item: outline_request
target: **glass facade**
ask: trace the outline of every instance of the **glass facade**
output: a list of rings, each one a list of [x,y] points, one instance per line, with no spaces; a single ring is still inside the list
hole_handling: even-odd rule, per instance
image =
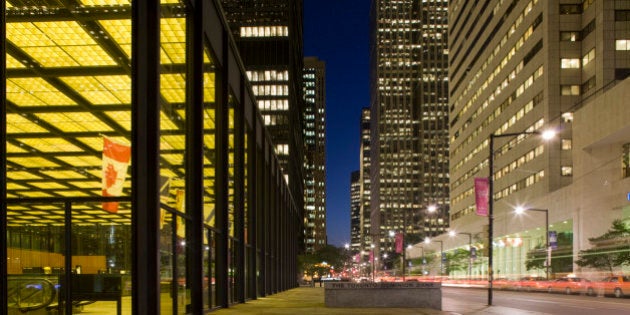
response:
[[[29,1],[8,0],[1,3],[2,69],[2,128],[0,152],[2,158],[1,213],[2,235],[0,299],[1,313],[36,312],[72,313],[77,310],[111,314],[197,314],[294,287],[301,220],[301,202],[293,200],[248,83],[248,79],[213,1],[83,1],[74,5],[59,1],[42,1],[40,7]]]

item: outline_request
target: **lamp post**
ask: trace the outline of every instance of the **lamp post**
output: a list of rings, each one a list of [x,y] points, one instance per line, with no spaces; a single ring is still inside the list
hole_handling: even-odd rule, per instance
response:
[[[469,281],[471,277],[472,261],[472,235],[471,233],[463,232],[449,231],[449,235],[452,237],[453,237],[459,234],[463,235],[467,235],[469,239],[468,245],[469,247],[469,252],[468,271],[468,275]]]
[[[551,249],[549,241],[549,213],[548,209],[540,209],[528,208],[518,207],[514,210],[517,214],[521,214],[527,211],[545,212],[545,227],[546,243],[545,241],[546,247],[546,254],[547,256],[545,261],[546,269],[546,279],[549,280],[550,269],[551,259]]]
[[[375,264],[374,249],[375,245],[373,244],[370,245],[371,249],[371,254],[372,262],[371,260],[372,278],[372,282],[376,281],[375,280],[375,269],[374,262]]]
[[[537,131],[526,131],[515,133],[490,134],[489,141],[489,152],[488,163],[489,167],[488,184],[488,284],[488,306],[492,305],[493,274],[493,246],[492,242],[493,238],[493,209],[494,197],[493,186],[494,146],[494,138],[513,137],[524,135],[533,135],[531,134],[541,135],[543,139],[547,140],[555,137],[555,131],[551,130],[548,130],[543,132]]]
[[[439,242],[440,244],[440,275],[444,274],[443,273],[443,257],[442,257],[444,253],[443,252],[443,241],[439,240],[435,240],[432,242]],[[426,244],[430,244],[432,241],[429,237],[425,238],[425,242]]]

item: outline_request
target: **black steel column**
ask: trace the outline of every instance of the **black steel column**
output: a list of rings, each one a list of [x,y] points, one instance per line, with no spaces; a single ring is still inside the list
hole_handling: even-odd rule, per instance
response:
[[[159,243],[160,184],[159,177],[159,108],[160,91],[159,76],[160,54],[160,5],[158,0],[147,0],[145,1],[133,1],[132,10],[132,151],[132,224],[133,242],[132,249],[133,255],[132,278],[132,306],[133,314],[160,314]]]
[[[215,118],[215,159],[216,163],[215,174],[215,197],[216,202],[215,211],[215,226],[219,232],[216,238],[216,274],[217,306],[224,307],[229,307],[229,297],[228,293],[230,285],[228,274],[228,261],[229,257],[228,244],[229,239],[228,222],[228,169],[229,165],[228,156],[228,106],[229,99],[228,84],[228,71],[229,55],[228,34],[225,29],[222,35],[223,39],[222,68],[217,67],[216,80],[215,102],[216,106]]]
[[[204,235],[203,195],[204,191],[203,183],[204,143],[204,106],[213,100],[204,100],[203,88],[204,90],[204,57],[203,6],[204,0],[193,0],[191,9],[187,11],[186,80],[186,149],[185,154],[186,176],[185,211],[191,220],[186,222],[186,237],[187,269],[186,281],[190,288],[190,307],[186,312],[194,314],[203,314],[203,289],[204,273],[203,269]]]
[[[492,305],[493,293],[493,246],[492,242],[493,238],[493,205],[494,201],[493,190],[493,170],[494,162],[493,164],[494,154],[494,134],[491,134],[489,140],[489,156],[488,158],[489,162],[488,191],[488,220],[489,224],[488,229],[488,294],[488,305]]]
[[[247,126],[247,175],[247,206],[248,212],[247,227],[248,231],[247,236],[249,246],[247,254],[249,263],[247,279],[248,285],[248,298],[255,299],[257,296],[257,277],[256,273],[257,267],[257,252],[258,244],[257,237],[258,225],[257,209],[259,208],[256,200],[257,184],[256,177],[257,179],[257,150],[255,129]],[[246,104],[246,106],[255,106],[252,104]]]
[[[7,206],[6,202],[7,196],[6,181],[7,177],[6,170],[7,166],[6,159],[6,100],[6,10],[6,1],[0,1],[0,95],[0,118],[2,122],[0,125],[0,201],[0,232],[0,244],[3,244],[0,253],[0,314],[8,314],[8,292],[7,287],[8,283],[7,278],[8,269],[7,258]]]
[[[245,223],[244,212],[244,207],[247,197],[244,192],[244,156],[245,152],[244,147],[244,130],[245,126],[244,121],[244,107],[242,101],[244,100],[244,87],[243,78],[239,81],[241,93],[240,97],[241,102],[236,102],[234,110],[235,115],[234,130],[234,198],[235,205],[234,214],[234,225],[235,229],[234,234],[237,241],[233,250],[235,250],[236,268],[235,274],[236,294],[236,302],[245,303],[245,250],[244,227]]]

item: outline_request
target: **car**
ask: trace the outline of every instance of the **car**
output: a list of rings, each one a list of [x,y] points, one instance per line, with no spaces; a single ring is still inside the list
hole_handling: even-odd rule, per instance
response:
[[[619,275],[615,276],[611,276],[603,278],[603,279],[595,284],[599,292],[605,296],[612,295],[618,298],[621,298],[630,295],[630,276]]]
[[[578,277],[562,277],[548,283],[548,292],[553,293],[564,293],[568,295],[573,294],[578,294],[595,295],[595,288],[593,283],[589,280],[584,278]]]
[[[548,289],[548,282],[545,277],[535,276],[526,276],[518,280],[515,284],[518,291],[544,291]]]

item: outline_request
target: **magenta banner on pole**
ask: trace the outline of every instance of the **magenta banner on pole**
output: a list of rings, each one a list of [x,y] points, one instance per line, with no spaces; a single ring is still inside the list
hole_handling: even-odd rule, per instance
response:
[[[489,208],[489,183],[488,178],[483,177],[474,179],[476,204],[476,214],[480,216],[488,216],[489,211],[488,206]]]
[[[395,239],[396,253],[402,253],[403,249],[403,233],[398,233],[395,235]]]

